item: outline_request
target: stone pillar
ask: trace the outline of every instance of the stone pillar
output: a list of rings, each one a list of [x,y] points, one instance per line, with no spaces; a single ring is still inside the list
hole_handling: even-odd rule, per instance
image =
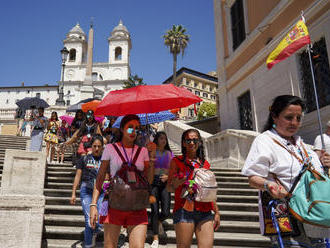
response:
[[[92,79],[92,74],[93,54],[93,35],[94,37],[93,30],[93,26],[91,25],[89,32],[88,46],[87,55],[87,62],[85,79],[82,86],[80,90],[81,94],[81,99],[92,98],[94,94],[94,91]]]
[[[46,158],[45,153],[39,152],[32,152],[21,150],[6,149],[0,192],[0,244],[6,244],[5,247],[30,248],[41,247],[43,227],[43,223],[45,204],[45,196],[43,195],[46,170]]]

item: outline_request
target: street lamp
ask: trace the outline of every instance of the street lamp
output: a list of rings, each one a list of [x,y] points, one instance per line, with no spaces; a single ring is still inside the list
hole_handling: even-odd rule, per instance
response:
[[[56,105],[63,106],[65,105],[65,102],[63,98],[64,96],[63,87],[64,89],[64,73],[65,63],[69,54],[69,52],[67,48],[65,47],[59,52],[61,52],[62,64],[62,70],[61,81],[59,85],[59,97],[56,101]]]

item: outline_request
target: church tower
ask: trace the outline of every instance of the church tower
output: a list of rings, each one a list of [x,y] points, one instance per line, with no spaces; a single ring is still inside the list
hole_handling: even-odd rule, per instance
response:
[[[130,60],[129,62],[131,48],[132,48],[130,35],[127,29],[123,24],[122,20],[120,20],[119,24],[115,27],[111,33],[110,37],[108,38],[109,46],[109,63],[112,70],[111,74],[112,74],[113,79],[118,80],[127,80],[130,74]]]
[[[86,36],[84,32],[80,26],[78,22],[67,34],[65,40],[63,41],[64,45],[69,51],[68,62],[67,60],[66,65],[80,65],[86,62],[87,46]]]

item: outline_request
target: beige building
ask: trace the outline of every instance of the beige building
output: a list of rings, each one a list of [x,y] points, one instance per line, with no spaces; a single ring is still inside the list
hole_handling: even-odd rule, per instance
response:
[[[308,106],[300,133],[307,142],[312,143],[318,132],[317,118],[315,108],[315,101],[307,52],[303,48],[287,59],[277,64],[269,71],[266,66],[266,60],[268,55],[279,43],[300,18],[301,11],[303,10],[313,45],[313,61],[321,109],[322,121],[324,125],[330,118],[330,75],[328,54],[330,54],[330,0],[214,0],[215,31],[216,35],[217,63],[217,71],[219,78],[220,119],[222,129],[246,129],[261,132],[268,116],[268,109],[274,97],[284,94],[293,94],[304,98]]]
[[[196,110],[198,111],[199,106],[204,102],[210,102],[216,104],[216,97],[218,86],[218,80],[215,72],[211,72],[207,74],[202,73],[188,68],[183,67],[177,71],[176,81],[175,85],[186,88],[193,93],[198,96],[204,101],[196,104]],[[179,111],[179,118],[186,120],[192,120],[196,119],[196,115],[194,109],[194,105],[190,105],[189,107],[183,108]],[[171,76],[163,82],[163,84],[172,83],[172,76]]]

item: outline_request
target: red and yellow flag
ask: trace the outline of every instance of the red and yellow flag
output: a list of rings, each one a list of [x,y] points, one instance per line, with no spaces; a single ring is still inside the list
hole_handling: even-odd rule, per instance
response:
[[[299,20],[297,23],[280,43],[269,55],[266,62],[268,69],[270,69],[276,64],[290,56],[302,47],[310,43],[310,38],[307,27],[306,26],[303,20]]]

